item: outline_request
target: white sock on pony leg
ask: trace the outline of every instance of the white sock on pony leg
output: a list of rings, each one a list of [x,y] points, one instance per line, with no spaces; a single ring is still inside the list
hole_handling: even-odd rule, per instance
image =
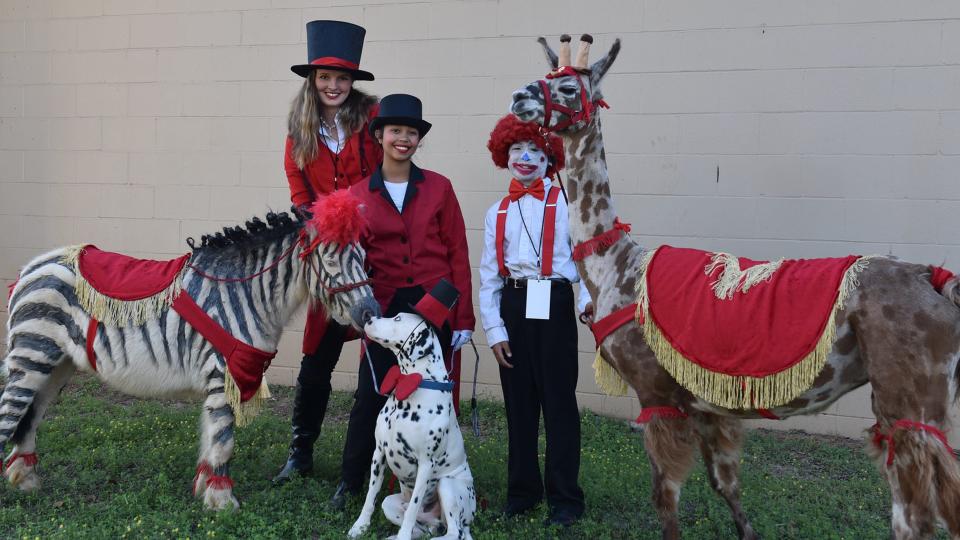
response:
[[[4,477],[15,487],[20,490],[25,492],[38,490],[40,484],[39,476],[36,472],[36,467],[37,459],[36,454],[32,452],[24,452],[20,446],[15,446],[12,452],[8,455],[4,461],[5,465],[3,473]]]
[[[210,510],[229,510],[239,508],[239,503],[233,495],[233,482],[226,476],[211,476],[206,482],[206,488],[203,497],[205,507]]]

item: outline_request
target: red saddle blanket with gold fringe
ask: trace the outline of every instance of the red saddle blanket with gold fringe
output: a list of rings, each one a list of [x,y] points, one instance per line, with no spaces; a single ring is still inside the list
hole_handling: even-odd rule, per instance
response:
[[[94,350],[97,322],[117,326],[140,325],[163,314],[166,309],[173,309],[208,341],[223,357],[226,363],[225,391],[239,426],[245,425],[256,415],[264,399],[270,396],[263,375],[277,353],[258,349],[238,339],[202,310],[182,288],[182,279],[191,254],[167,261],[139,259],[116,253],[103,251],[91,245],[71,247],[64,259],[73,263],[78,274],[75,287],[79,303],[92,318],[87,337],[88,360],[93,369],[97,369]]]
[[[190,253],[171,260],[162,260],[139,259],[117,253],[103,251],[92,245],[88,245],[79,253],[78,268],[84,279],[100,293],[108,297],[127,301],[144,299],[166,290],[180,274],[190,257]]]
[[[645,335],[659,362],[684,386],[703,399],[728,408],[768,408],[785,403],[809,387],[825,362],[835,336],[835,317],[861,266],[856,263],[864,260],[857,256],[802,260],[756,261],[727,254],[661,246],[646,260],[638,304],[645,319]]]

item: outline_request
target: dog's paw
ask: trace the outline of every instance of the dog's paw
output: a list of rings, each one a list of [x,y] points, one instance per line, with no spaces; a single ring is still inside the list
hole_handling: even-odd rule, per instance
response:
[[[363,523],[358,520],[351,528],[347,533],[349,538],[359,538],[365,533],[369,526],[369,523]]]

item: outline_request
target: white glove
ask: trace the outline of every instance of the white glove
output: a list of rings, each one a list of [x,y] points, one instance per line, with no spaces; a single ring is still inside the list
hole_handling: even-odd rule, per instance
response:
[[[472,338],[473,330],[455,330],[452,335],[452,341],[451,343],[452,351],[456,352]]]

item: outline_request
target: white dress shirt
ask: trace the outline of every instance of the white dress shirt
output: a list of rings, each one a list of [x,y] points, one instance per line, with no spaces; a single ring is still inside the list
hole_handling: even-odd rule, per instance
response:
[[[543,201],[526,194],[518,200],[510,203],[507,210],[504,239],[504,263],[511,277],[534,279],[540,277],[537,252],[541,250],[541,238],[546,196],[550,189],[551,183],[549,179],[544,179],[545,196]],[[492,345],[509,339],[500,312],[501,293],[504,285],[503,278],[500,274],[496,253],[496,224],[500,201],[496,201],[486,212],[485,223],[484,248],[479,267],[480,281],[479,297],[481,321],[485,330],[488,344]],[[549,278],[564,278],[572,282],[580,282],[580,293],[577,309],[582,312],[591,299],[584,284],[579,278],[572,256],[571,242],[569,237],[568,212],[565,199],[561,193],[557,205],[553,252],[552,274]]]
[[[333,137],[322,121],[320,125],[319,133],[322,141],[334,154],[338,154],[345,147],[347,140],[345,132],[339,120],[339,114],[335,118],[335,124],[337,131],[337,137]]]

